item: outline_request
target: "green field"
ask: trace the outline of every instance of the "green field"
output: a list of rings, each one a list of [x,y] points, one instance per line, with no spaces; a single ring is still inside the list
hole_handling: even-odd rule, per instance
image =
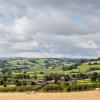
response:
[[[83,87],[87,89],[89,89],[93,88],[97,86],[96,84],[100,85],[100,61],[98,60],[89,61],[87,60],[73,59],[69,59],[61,58],[63,59],[53,58],[37,58],[39,59],[31,58],[17,58],[15,59],[11,59],[1,60],[0,63],[0,85],[1,91],[7,91],[10,89],[11,92],[14,88],[17,92],[18,88],[15,86],[30,86],[35,84],[36,85],[41,87],[42,86],[38,84],[43,84],[47,85],[42,89],[48,89],[51,87],[53,89],[54,87],[54,90],[64,88],[62,89],[68,91],[68,85],[71,90],[76,89],[78,90]],[[33,89],[33,87],[21,87],[22,91],[27,90],[31,88]],[[93,77],[92,78],[93,73],[96,77],[96,79],[94,79],[95,76]],[[7,87],[7,89],[6,90],[2,87]],[[50,87],[47,84],[50,84],[51,86]],[[98,72],[96,73],[94,74],[94,72]],[[51,84],[56,84],[54,85]],[[13,88],[11,88],[12,86]]]

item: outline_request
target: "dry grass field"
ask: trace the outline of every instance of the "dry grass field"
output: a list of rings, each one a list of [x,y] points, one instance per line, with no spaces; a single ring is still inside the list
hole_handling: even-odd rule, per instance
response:
[[[0,93],[0,100],[100,100],[100,91],[86,91],[88,92],[84,91],[86,92],[78,92],[64,93],[36,93],[32,94],[22,93]]]

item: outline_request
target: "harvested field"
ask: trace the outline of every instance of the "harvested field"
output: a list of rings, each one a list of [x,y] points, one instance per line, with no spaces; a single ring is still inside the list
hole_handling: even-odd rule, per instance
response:
[[[30,93],[32,94],[24,93],[0,93],[0,100],[100,100],[100,91],[87,91],[83,92],[78,92],[64,93]]]

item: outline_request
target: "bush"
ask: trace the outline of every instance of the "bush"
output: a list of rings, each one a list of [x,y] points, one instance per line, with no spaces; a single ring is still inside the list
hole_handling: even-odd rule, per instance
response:
[[[99,75],[97,72],[94,72],[91,76],[91,80],[92,82],[96,82],[100,76]]]
[[[36,91],[42,88],[42,86],[38,86],[34,85],[36,86],[16,86],[12,87],[14,86],[10,87],[0,87],[0,92],[21,92],[30,91],[34,91],[35,90]]]
[[[66,91],[69,91],[67,92],[72,91],[80,91],[89,90],[93,90],[95,88],[100,87],[100,83],[96,83],[94,84],[88,84],[76,85],[69,85],[66,89]]]
[[[62,87],[60,85],[50,84],[45,86],[42,88],[42,91],[47,91],[45,92],[54,91],[62,91]]]

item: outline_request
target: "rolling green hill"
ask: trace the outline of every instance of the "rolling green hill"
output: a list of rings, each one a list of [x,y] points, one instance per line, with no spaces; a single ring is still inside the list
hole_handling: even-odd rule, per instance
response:
[[[93,72],[95,71],[100,72],[100,61],[98,60],[94,61],[96,60],[89,61],[85,59],[83,60],[79,59],[75,59],[59,58],[8,58],[10,59],[6,59],[0,60],[0,68],[1,70],[7,68],[5,69],[9,69],[13,71],[13,72],[16,71],[29,71],[31,72],[42,71],[46,73],[53,73],[51,72],[56,73],[88,73]]]
[[[98,60],[94,61],[96,60],[89,61],[87,60],[75,59],[59,58],[11,58],[7,59],[1,59],[0,62],[0,68],[1,70],[6,69],[8,69],[14,72],[20,71],[24,72],[25,71],[32,73],[30,72],[36,72],[40,71],[38,72],[43,71],[45,73],[66,73],[64,74],[71,73],[91,73],[95,71],[100,72],[100,61]]]
[[[88,87],[88,85],[93,85],[94,88],[95,83],[96,81],[96,84],[100,84],[100,60],[96,60],[80,59],[76,59],[54,58],[18,58],[12,58],[8,59],[1,59],[0,62],[0,86],[7,87],[13,87],[17,88],[17,86],[30,86],[35,84],[35,86],[40,86],[41,88],[41,83],[44,88],[45,88],[45,85],[47,89],[50,84],[52,87],[52,84],[56,86],[58,86],[58,82],[60,84],[59,87],[61,86],[62,89],[62,87],[65,89],[63,86],[68,87],[64,85],[64,84],[68,85],[72,87],[73,86],[78,88],[77,85],[82,85],[82,89],[84,86],[84,85]],[[95,72],[97,73],[94,73]],[[57,88],[58,90],[58,87]],[[28,89],[29,91],[29,88]]]
[[[22,72],[26,71],[32,73],[30,72],[34,72],[43,71],[45,73],[68,73],[72,70],[71,69],[65,70],[63,70],[64,66],[66,68],[64,69],[71,68],[69,67],[77,63],[83,62],[79,59],[75,59],[59,58],[10,58],[8,59],[1,59],[0,62],[0,69],[2,70],[6,69],[7,71],[8,69],[12,71],[12,72],[16,72],[20,71]],[[74,66],[73,67],[72,69],[75,69]]]

